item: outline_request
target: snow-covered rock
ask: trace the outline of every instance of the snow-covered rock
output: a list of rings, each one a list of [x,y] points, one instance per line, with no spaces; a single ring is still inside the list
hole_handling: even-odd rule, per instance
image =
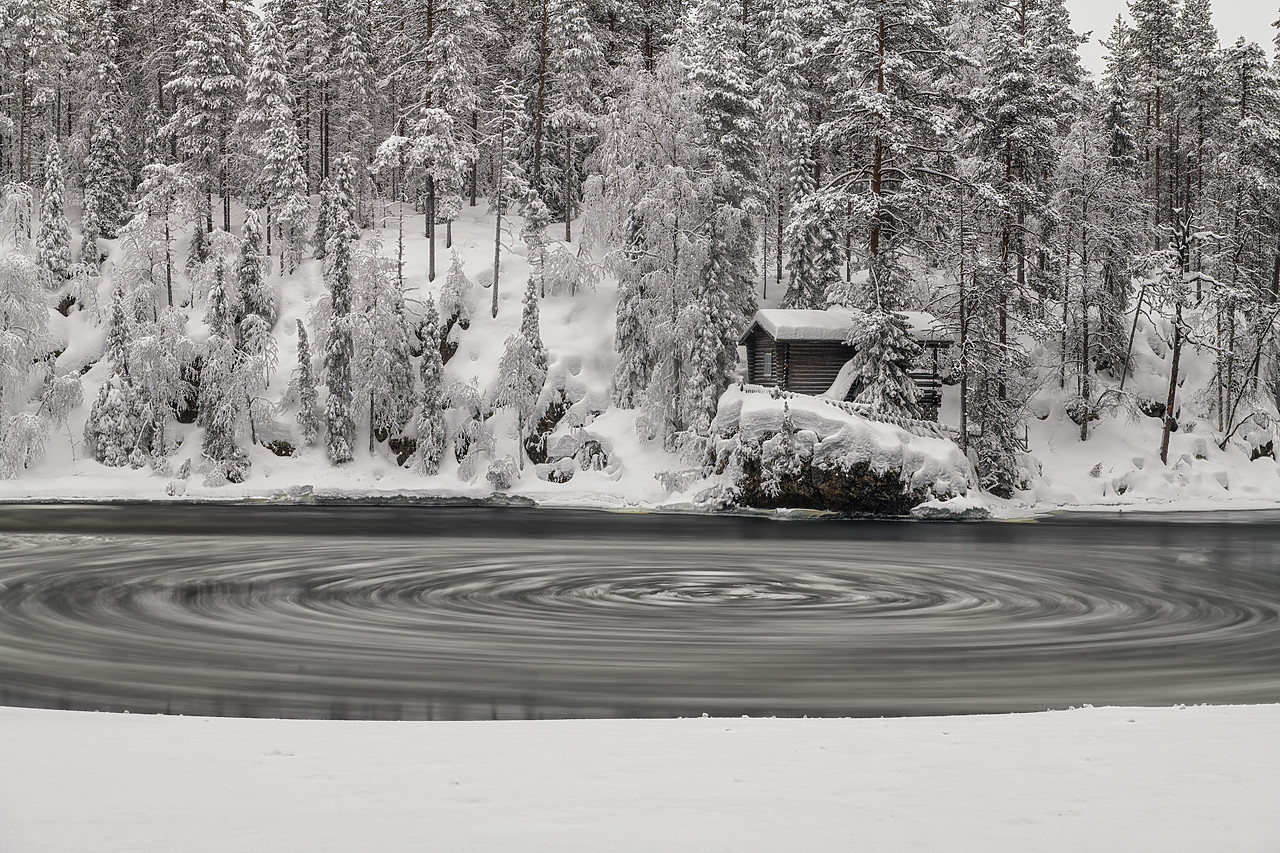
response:
[[[716,451],[719,467],[728,472],[736,484],[741,504],[763,507],[806,507],[855,513],[901,515],[930,500],[944,501],[976,493],[973,469],[957,444],[944,438],[918,435],[901,426],[869,420],[825,402],[821,398],[799,395],[780,397],[733,387],[723,395],[711,430],[718,439]]]

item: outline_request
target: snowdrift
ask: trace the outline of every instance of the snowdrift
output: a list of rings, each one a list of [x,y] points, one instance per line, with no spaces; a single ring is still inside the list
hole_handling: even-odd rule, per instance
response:
[[[749,386],[731,387],[721,398],[712,429],[717,467],[732,479],[731,500],[742,505],[763,508],[811,508],[863,515],[984,516],[983,503],[976,497],[974,470],[958,446],[934,425],[908,421],[897,424],[875,421],[819,397],[771,392]]]

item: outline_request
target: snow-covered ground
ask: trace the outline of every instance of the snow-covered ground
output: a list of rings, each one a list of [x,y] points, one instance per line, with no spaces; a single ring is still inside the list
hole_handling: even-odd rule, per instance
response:
[[[1093,708],[1025,715],[893,719],[718,719],[448,723],[325,722],[159,717],[0,709],[0,849],[8,853],[135,853],[139,851],[317,853],[324,851],[493,851],[497,853],[586,853],[872,851],[879,853],[1002,853],[1106,851],[1273,853],[1280,844],[1280,705],[1159,709]]]

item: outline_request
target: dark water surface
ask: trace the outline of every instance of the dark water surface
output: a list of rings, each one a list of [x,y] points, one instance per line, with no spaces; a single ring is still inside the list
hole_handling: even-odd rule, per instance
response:
[[[1022,711],[1084,704],[1280,702],[1280,512],[1123,517],[1073,516],[1034,523],[782,522],[759,519],[490,508],[165,506],[0,506],[0,704],[216,715],[406,719],[695,715],[882,715]]]

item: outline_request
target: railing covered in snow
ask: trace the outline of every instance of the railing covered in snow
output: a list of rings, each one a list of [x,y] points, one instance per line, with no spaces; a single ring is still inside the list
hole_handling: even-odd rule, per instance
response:
[[[846,413],[869,420],[897,426],[921,437],[941,438],[956,441],[960,434],[958,429],[931,421],[897,416],[878,411],[871,405],[848,402],[826,397],[803,394],[760,385],[742,384],[742,391],[750,393],[765,393],[780,399],[790,399],[801,398],[817,400],[834,407]]]

